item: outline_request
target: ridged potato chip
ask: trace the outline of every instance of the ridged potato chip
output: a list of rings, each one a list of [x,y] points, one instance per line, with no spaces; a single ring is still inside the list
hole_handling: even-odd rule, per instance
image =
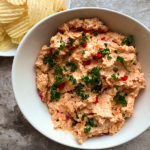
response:
[[[4,40],[0,42],[0,51],[4,51],[2,52],[7,51],[13,47],[14,45],[11,41],[11,40],[7,35]]]
[[[52,14],[53,14],[54,10],[53,12],[53,1],[51,0],[27,0],[28,13],[29,19],[31,25],[34,25],[41,20],[46,17]]]
[[[6,26],[5,25],[5,30],[8,35],[12,38],[17,38],[22,37],[25,33],[29,32],[28,31],[31,27],[29,23],[29,19],[27,14],[24,15],[24,16],[14,22],[9,24]]]
[[[64,0],[54,0],[54,11],[56,12],[60,11],[63,6],[64,2]]]
[[[26,0],[7,0],[7,2],[11,3],[13,5],[24,5],[26,2]]]
[[[0,34],[0,41],[3,41],[7,34],[5,33],[7,32],[2,32],[4,33]]]
[[[15,44],[19,44],[23,38],[24,36],[24,35],[18,38],[11,38],[11,42]]]
[[[14,6],[10,4],[5,0],[1,0],[0,3],[0,23],[10,23],[16,20],[22,16],[25,11],[25,8],[24,7],[20,7]]]

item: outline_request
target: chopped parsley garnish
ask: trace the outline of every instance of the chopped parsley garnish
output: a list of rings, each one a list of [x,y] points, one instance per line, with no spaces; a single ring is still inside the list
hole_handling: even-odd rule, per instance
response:
[[[55,59],[58,54],[59,56],[59,51],[55,51],[52,56],[45,56],[43,62],[44,64],[48,64],[48,65],[53,67],[54,66],[57,64],[54,62],[54,58]]]
[[[110,54],[110,50],[107,48],[106,48],[102,50],[101,49],[100,54],[104,55],[103,56],[103,57]]]
[[[66,73],[68,71],[66,67],[64,66],[63,68]]]
[[[59,66],[55,66],[54,71],[57,75],[62,75],[63,73],[63,69]]]
[[[77,69],[77,68],[76,64],[71,62],[67,62],[66,65],[66,66],[70,66],[71,67],[70,70],[71,72],[75,72]]]
[[[115,73],[110,76],[114,79],[112,80],[118,81],[119,79],[116,75]]]
[[[57,76],[55,78],[55,83],[54,83],[56,86],[65,81],[67,79],[65,77]]]
[[[94,118],[87,118],[88,120],[85,125],[86,126],[97,127],[97,124],[94,123]]]
[[[82,33],[82,37],[80,39],[80,45],[83,45],[84,42],[87,42],[88,39],[85,33]]]
[[[91,82],[90,78],[87,76],[82,76],[81,79],[87,84],[85,85],[89,85]]]
[[[111,60],[112,58],[112,56],[108,55],[107,58],[107,60]]]
[[[86,135],[89,131],[90,133],[91,127],[87,127],[85,129],[84,127],[84,132]]]
[[[122,116],[125,117],[125,113],[122,113]]]
[[[66,75],[69,77],[69,81],[71,81],[74,86],[77,82],[75,78],[74,79],[73,75],[68,75],[70,74]]]
[[[118,68],[116,67],[114,67],[113,70],[114,72],[118,72]]]
[[[87,114],[83,114],[81,120],[83,121],[86,116],[88,118]]]
[[[70,37],[69,39],[70,41],[68,45],[67,44],[67,48],[71,48],[73,44],[73,43],[77,40]]]
[[[79,119],[79,117],[76,111],[75,112],[76,119]]]
[[[61,37],[60,44],[60,45],[58,49],[61,50],[63,50],[66,44]]]
[[[97,85],[95,86],[90,90],[94,93],[98,93],[99,94],[103,86],[102,85],[101,83],[100,85]]]
[[[46,64],[47,64],[53,67],[53,66],[57,65],[56,64],[53,59],[52,56],[45,56],[44,59],[43,63]]]
[[[117,54],[118,54],[118,51],[116,50],[113,51]]]
[[[101,69],[102,68],[96,67],[94,68],[93,68],[91,72],[92,78],[92,79],[91,83],[94,84],[99,84],[100,80],[101,81],[100,77],[101,79],[101,76],[99,72]]]
[[[126,70],[129,72],[130,72],[126,67],[124,63],[124,58],[120,56],[117,56],[117,57],[116,61],[121,63],[125,69]]]
[[[58,101],[60,98],[60,94],[57,90],[57,86],[55,85],[53,85],[50,87],[51,91],[51,99],[54,103],[54,101]]]
[[[78,82],[77,87],[81,89],[84,88],[84,84],[80,83],[79,84]]]
[[[89,95],[84,93],[86,92],[85,91],[77,88],[78,89],[74,89],[74,90],[78,96],[80,96],[82,100],[84,100],[88,99]]]
[[[90,40],[91,39],[94,37],[90,36]]]
[[[82,50],[82,54],[85,54],[85,50]]]
[[[114,98],[118,105],[119,104],[123,106],[127,106],[127,102],[124,95],[123,97],[120,93],[121,92],[117,92],[116,96]]]
[[[94,33],[94,36],[98,36],[98,33]]]
[[[104,43],[105,47],[107,47],[109,45],[106,43]]]
[[[122,42],[122,46],[123,45],[125,44],[129,46],[132,45],[133,41],[134,40],[133,35],[131,35],[127,36]]]
[[[55,83],[50,87],[51,91],[51,99],[54,103],[54,101],[58,101],[60,98],[60,94],[57,90],[57,86],[61,83],[65,81],[66,78],[65,77],[57,76],[55,78]]]

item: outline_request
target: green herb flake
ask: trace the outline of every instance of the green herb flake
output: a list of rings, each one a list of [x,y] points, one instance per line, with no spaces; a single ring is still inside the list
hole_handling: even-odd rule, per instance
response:
[[[91,39],[94,37],[90,36],[90,40]]]
[[[84,44],[83,43],[83,42],[87,42],[88,39],[85,33],[82,33],[82,37],[80,39],[80,45]]]
[[[82,54],[85,54],[85,50],[82,50]]]
[[[91,82],[90,78],[87,76],[82,76],[81,79],[87,84],[85,85],[89,85]]]
[[[55,78],[55,83],[54,83],[56,86],[65,81],[67,79],[65,77],[57,76]]]
[[[53,67],[54,66],[57,64],[55,63],[53,57],[51,56],[45,56],[43,62],[44,64],[48,64],[48,65]]]
[[[125,117],[125,113],[122,113],[122,117]]]
[[[76,119],[79,119],[79,117],[76,111],[75,112]]]
[[[69,81],[71,81],[74,86],[77,82],[75,78],[74,79],[73,75],[68,75],[70,74],[66,75],[69,77]]]
[[[97,35],[98,37],[98,33],[94,33],[95,38]]]
[[[118,91],[116,95],[114,98],[117,103],[118,104],[119,104],[125,107],[126,105],[127,107],[127,102],[124,95],[123,97]]]
[[[70,37],[69,39],[70,41],[68,45],[67,44],[67,48],[71,48],[73,44],[76,40],[76,39]]]
[[[92,88],[91,91],[94,93],[100,94],[102,87],[103,87],[101,83],[100,85],[97,85]]]
[[[114,53],[118,54],[118,51],[116,50],[114,50]]]
[[[85,125],[86,126],[97,127],[97,124],[94,123],[94,118],[88,118],[88,120]]]
[[[109,45],[106,43],[104,43],[105,47],[107,47]]]
[[[62,75],[63,73],[63,69],[59,66],[55,66],[54,71],[57,75]]]
[[[114,79],[112,80],[118,81],[119,79],[116,75],[115,73],[110,76]]]
[[[63,68],[66,73],[68,71],[66,67],[64,66]]]
[[[56,85],[53,85],[50,87],[51,91],[51,100],[54,102],[59,100],[60,98],[60,94],[57,90],[57,86]]]
[[[84,100],[88,99],[89,95],[84,93],[86,92],[85,91],[77,88],[78,89],[74,89],[74,90],[78,96],[80,96],[82,100]]]
[[[108,55],[107,58],[107,60],[111,60],[112,58],[112,56]]]
[[[81,120],[83,121],[86,116],[88,118],[87,114],[83,114]]]
[[[132,45],[133,41],[134,40],[133,35],[131,35],[127,36],[124,40],[123,38],[122,45],[124,45],[125,44],[129,46]]]
[[[70,66],[71,67],[70,70],[71,72],[75,72],[77,69],[77,68],[76,64],[71,62],[67,62],[66,65],[66,66]]]
[[[110,54],[110,50],[107,48],[106,48],[102,50],[98,53],[102,54],[103,57]]]
[[[63,50],[66,44],[61,37],[60,42],[60,46],[58,48],[59,50]]]
[[[91,128],[92,127],[87,127],[85,128],[84,129],[84,133],[86,134],[90,132]]]
[[[129,72],[130,72],[126,67],[124,63],[124,58],[120,56],[117,56],[117,57],[116,61],[121,63],[125,69],[126,70]]]

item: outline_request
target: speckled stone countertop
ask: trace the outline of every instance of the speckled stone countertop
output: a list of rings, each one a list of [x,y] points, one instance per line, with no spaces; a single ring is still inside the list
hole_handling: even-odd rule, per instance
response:
[[[37,131],[25,120],[18,107],[16,103],[12,88],[11,81],[11,69],[13,58],[6,58],[0,57],[0,150],[72,150],[72,148],[66,147],[56,143],[48,139],[42,135]],[[144,24],[150,29],[150,0],[72,0],[71,8],[78,7],[83,7],[88,6],[109,8],[129,15],[135,18]],[[110,149],[108,150],[150,150],[150,128],[141,135],[135,139],[123,145]]]

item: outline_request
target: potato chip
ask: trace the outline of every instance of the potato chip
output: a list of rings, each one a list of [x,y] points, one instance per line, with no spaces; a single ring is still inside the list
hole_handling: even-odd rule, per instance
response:
[[[56,12],[60,11],[64,3],[64,0],[54,0],[54,11]]]
[[[7,35],[4,40],[0,42],[0,51],[4,51],[2,52],[7,51],[13,47],[14,45],[11,41],[11,40]]]
[[[53,1],[51,0],[27,0],[28,12],[29,20],[31,25],[34,25],[35,24],[44,18],[52,14],[53,14]]]
[[[14,6],[10,4],[5,0],[1,0],[0,3],[0,23],[10,23],[21,17],[25,11],[25,8],[24,7],[20,7]]]
[[[16,38],[11,38],[11,42],[15,44],[18,44],[19,46],[19,44],[23,38],[25,36],[23,35],[22,37]]]
[[[26,2],[26,0],[7,0],[7,2],[11,3],[13,5],[24,5]]]
[[[17,38],[22,37],[25,33],[29,32],[28,31],[31,27],[29,23],[29,19],[27,14],[24,15],[24,16],[14,22],[9,24],[6,26],[5,25],[5,30],[8,35],[12,38]]]
[[[0,36],[0,41],[3,41],[7,34],[5,33],[7,32],[3,32]]]

